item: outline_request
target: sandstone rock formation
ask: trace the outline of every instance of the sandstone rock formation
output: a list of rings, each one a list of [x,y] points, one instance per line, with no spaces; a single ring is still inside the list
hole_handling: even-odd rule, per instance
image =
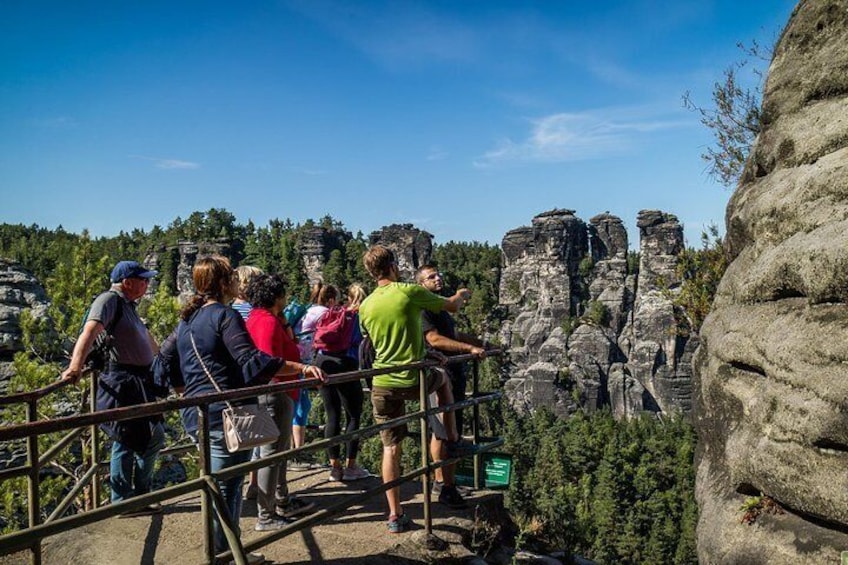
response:
[[[149,268],[159,270],[161,275],[154,280],[148,291],[148,296],[154,295],[161,280],[173,280],[181,300],[188,299],[194,292],[191,276],[193,266],[198,257],[211,254],[220,254],[230,258],[234,264],[238,264],[243,242],[238,240],[218,239],[213,241],[181,241],[176,245],[151,251],[144,259],[144,265]],[[307,225],[300,228],[297,246],[303,259],[306,277],[310,284],[323,280],[324,268],[336,252],[343,253],[347,244],[353,237],[351,233],[340,228],[317,225]],[[402,276],[410,281],[419,265],[430,261],[432,250],[432,235],[409,224],[400,225],[394,224],[370,234],[369,242],[386,244],[397,253]]]
[[[688,412],[691,406],[691,357],[697,342],[677,335],[675,310],[669,295],[677,285],[676,262],[683,245],[682,227],[673,215],[657,211],[641,211],[637,222],[640,232],[640,260],[638,277],[628,269],[628,235],[621,220],[607,212],[591,218],[588,226],[570,210],[553,210],[534,217],[531,226],[512,230],[505,235],[502,246],[504,261],[500,289],[500,304],[506,308],[509,320],[503,326],[502,339],[510,345],[511,368],[506,390],[513,405],[522,411],[544,405],[563,417],[581,409],[589,411],[609,405],[618,417],[630,417],[642,412]]]
[[[30,272],[18,264],[4,259],[0,259],[0,382],[5,393],[5,385],[12,373],[11,364],[14,353],[23,350],[22,335],[19,322],[22,311],[31,309],[33,315],[37,317],[47,316],[47,309],[49,305],[49,300],[42,286]]]
[[[299,248],[304,261],[308,282],[312,284],[323,280],[323,269],[333,251],[344,249],[345,245],[352,237],[349,232],[333,229],[328,229],[322,226],[314,226],[302,230]]]
[[[198,257],[214,254],[229,256],[230,242],[226,240],[207,242],[180,241],[177,246],[179,257],[176,267],[176,271],[174,279],[176,283],[176,287],[180,301],[187,301],[194,293],[194,288],[192,278],[192,269]]]
[[[727,243],[732,261],[720,285],[712,311],[702,327],[702,343],[696,357],[697,388],[695,413],[699,444],[696,493],[699,503],[698,550],[701,563],[741,563],[758,564],[837,563],[848,544],[848,381],[845,364],[848,359],[848,91],[848,0],[804,0],[799,3],[775,50],[764,92],[762,130],[747,161],[744,174],[727,208]],[[786,512],[781,515],[762,515],[754,526],[740,524],[740,506],[747,496],[763,494],[772,497]]]
[[[630,373],[649,393],[648,404],[656,404],[655,408],[665,412],[680,411],[687,413],[691,408],[691,357],[697,345],[697,337],[689,338],[677,334],[674,306],[669,296],[679,285],[676,269],[679,254],[683,249],[683,236],[682,227],[675,216],[657,211],[641,211],[637,219],[637,226],[640,231],[640,259],[636,295],[629,323],[619,340]]]
[[[369,245],[381,244],[391,249],[397,257],[401,280],[412,282],[414,278],[414,274],[418,267],[430,262],[430,258],[432,254],[432,245],[433,235],[425,231],[416,228],[411,224],[393,224],[371,233],[368,239]]]
[[[589,230],[593,266],[589,288],[591,300],[597,301],[604,305],[610,314],[609,326],[616,333],[620,332],[626,322],[625,315],[631,310],[635,296],[636,280],[634,276],[628,277],[627,255],[628,249],[627,232],[620,218],[604,213],[590,219]]]
[[[578,408],[574,396],[581,394],[563,386],[567,370],[567,337],[561,325],[571,317],[583,297],[582,289],[577,284],[581,281],[577,273],[580,262],[588,254],[588,234],[585,223],[574,215],[574,210],[553,210],[533,217],[532,225],[511,230],[502,238],[503,264],[499,293],[499,303],[507,308],[510,320],[503,326],[504,342],[509,344],[512,361],[517,369],[505,388],[513,404],[522,410],[541,405],[547,406],[560,415],[566,415]]]

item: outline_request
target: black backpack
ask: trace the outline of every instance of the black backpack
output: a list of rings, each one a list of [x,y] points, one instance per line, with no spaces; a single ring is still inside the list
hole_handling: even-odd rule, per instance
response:
[[[376,354],[372,341],[368,335],[363,335],[360,343],[358,349],[359,370],[363,370],[372,369]]]
[[[117,362],[118,358],[115,348],[113,332],[123,315],[123,301],[121,297],[117,292],[110,290],[109,292],[113,294],[116,300],[117,308],[116,313],[109,325],[98,335],[85,360],[84,365],[90,369],[96,371],[102,371],[108,366],[109,362]],[[83,323],[79,333],[82,334],[82,329],[87,321],[90,311],[90,307],[86,311],[83,318]]]

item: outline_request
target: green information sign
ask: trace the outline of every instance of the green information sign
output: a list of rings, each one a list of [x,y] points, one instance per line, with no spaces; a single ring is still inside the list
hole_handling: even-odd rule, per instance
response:
[[[485,488],[504,488],[508,487],[511,475],[511,456],[507,454],[487,452],[481,455],[483,465],[484,481]],[[468,486],[474,486],[474,467],[472,458],[465,458],[459,462],[456,471],[456,478],[457,484]]]

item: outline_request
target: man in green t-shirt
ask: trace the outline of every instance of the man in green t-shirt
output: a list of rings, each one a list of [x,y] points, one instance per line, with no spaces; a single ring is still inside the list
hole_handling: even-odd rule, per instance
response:
[[[422,361],[426,352],[421,319],[423,310],[456,312],[467,302],[471,292],[462,288],[449,298],[441,297],[418,285],[398,282],[399,272],[394,253],[384,246],[376,245],[368,249],[363,257],[364,265],[378,286],[359,307],[361,329],[371,338],[375,352],[374,368],[386,368]],[[405,400],[419,400],[419,370],[400,370],[388,374],[377,376],[373,379],[372,396],[375,422],[381,423],[402,416],[405,412]],[[406,424],[380,432],[383,444],[382,476],[384,483],[400,478],[401,441],[406,434]],[[396,487],[386,491],[389,508],[388,530],[393,533],[399,533],[409,529],[410,519],[403,512],[400,501],[400,488]],[[453,403],[451,387],[445,371],[426,372],[428,390],[437,394],[440,406]],[[459,440],[453,412],[445,412],[444,419],[448,440],[444,450],[449,457],[459,454]],[[442,455],[443,442],[434,437],[433,441],[439,443],[430,450]]]

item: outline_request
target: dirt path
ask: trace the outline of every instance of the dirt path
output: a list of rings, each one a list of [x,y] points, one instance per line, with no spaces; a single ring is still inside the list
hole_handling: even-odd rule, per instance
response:
[[[405,508],[417,525],[411,532],[398,535],[389,534],[385,528],[386,506],[383,495],[353,507],[327,523],[296,533],[260,549],[271,563],[333,563],[349,565],[395,563],[452,562],[467,561],[473,554],[462,545],[463,536],[467,537],[473,526],[476,505],[499,506],[501,494],[489,491],[470,493],[468,510],[450,510],[437,503],[432,504],[434,533],[448,544],[444,551],[434,552],[424,549],[423,502],[420,483],[404,484],[402,491]],[[44,540],[44,563],[62,565],[188,564],[202,562],[202,531],[199,494],[169,502],[161,516],[111,519]],[[375,477],[352,483],[330,483],[327,469],[305,471],[289,471],[290,490],[306,500],[312,501],[322,508],[346,496],[378,485],[380,479]],[[256,522],[255,502],[245,501],[241,522],[243,539],[250,540],[260,536],[253,529]],[[22,553],[0,559],[0,563],[28,563],[28,554]]]

